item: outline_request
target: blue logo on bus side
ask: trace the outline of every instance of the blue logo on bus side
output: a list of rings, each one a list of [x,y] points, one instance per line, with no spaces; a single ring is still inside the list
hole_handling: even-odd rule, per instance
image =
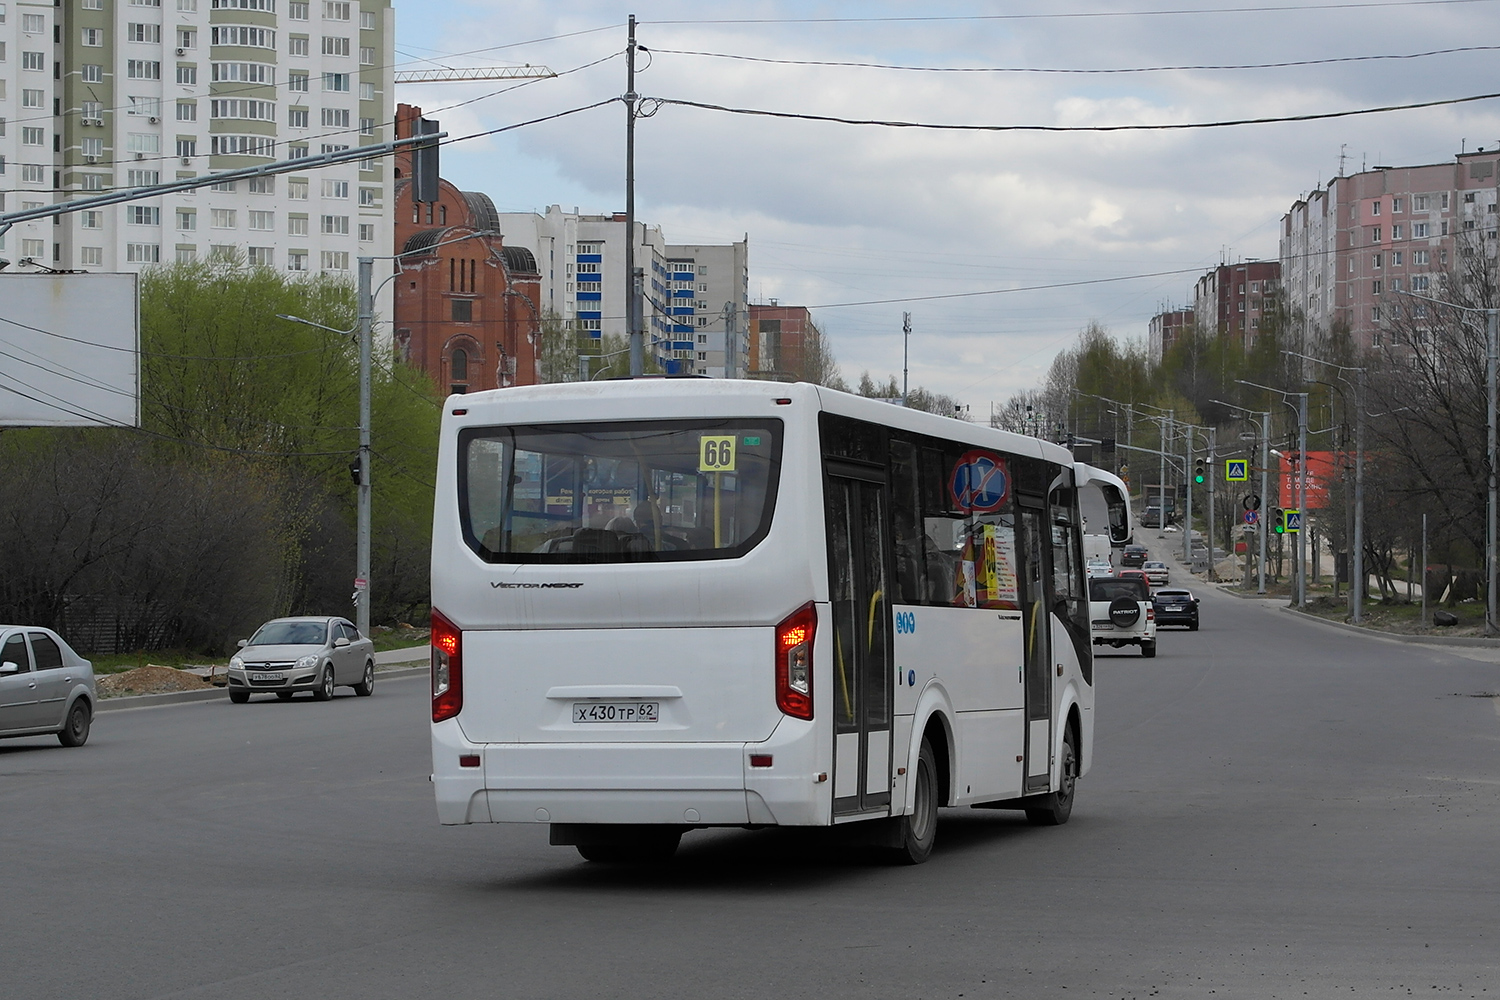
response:
[[[916,630],[916,622],[914,612],[908,611],[898,611],[896,614],[896,630],[898,634],[914,634]]]

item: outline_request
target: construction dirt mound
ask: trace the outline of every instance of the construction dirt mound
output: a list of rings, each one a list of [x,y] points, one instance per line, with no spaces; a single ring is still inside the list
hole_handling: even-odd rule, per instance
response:
[[[95,682],[100,696],[105,698],[135,695],[199,690],[212,687],[205,679],[191,672],[153,664],[118,673],[99,676]]]

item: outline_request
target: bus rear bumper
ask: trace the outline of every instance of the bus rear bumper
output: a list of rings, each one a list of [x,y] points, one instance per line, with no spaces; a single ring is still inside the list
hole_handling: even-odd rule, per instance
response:
[[[818,825],[829,823],[828,783],[819,781],[812,724],[785,719],[770,739],[762,743],[584,743],[472,744],[464,740],[458,727],[441,723],[433,727],[434,784],[440,821],[445,824],[477,823],[657,824],[697,826]],[[458,767],[459,760],[479,756],[482,767]]]

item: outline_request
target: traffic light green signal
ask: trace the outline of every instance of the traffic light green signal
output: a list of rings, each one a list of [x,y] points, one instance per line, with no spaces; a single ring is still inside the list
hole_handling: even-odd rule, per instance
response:
[[[1273,531],[1278,534],[1284,534],[1286,531],[1286,524],[1285,511],[1279,507],[1272,510],[1272,519]]]
[[[1203,485],[1206,480],[1206,468],[1204,459],[1199,458],[1195,460],[1194,481],[1194,485]]]

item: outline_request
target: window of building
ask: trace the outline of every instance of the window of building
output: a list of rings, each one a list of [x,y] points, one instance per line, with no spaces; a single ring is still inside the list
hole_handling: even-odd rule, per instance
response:
[[[1424,292],[1430,289],[1430,277],[1422,274],[1411,278],[1411,287],[1414,292]]]
[[[191,158],[197,156],[196,141],[196,137],[178,137],[176,140],[176,155],[182,158]]]
[[[128,224],[137,225],[150,225],[154,226],[160,224],[160,209],[152,206],[132,205],[126,205],[126,220]]]
[[[359,64],[363,66],[371,66],[375,65],[375,48],[371,46],[361,46],[358,51],[359,59]]]
[[[347,37],[324,35],[322,39],[322,54],[326,56],[337,56],[346,57],[350,55],[351,45],[351,40]]]
[[[359,86],[359,100],[375,100],[376,94],[375,84],[367,82],[362,82]]]
[[[33,34],[39,34],[46,32],[46,22],[45,15],[41,14],[28,14],[22,14],[22,29],[24,33]]]
[[[247,180],[247,188],[250,194],[262,194],[269,195],[274,194],[275,186],[275,176],[265,176],[263,177],[254,177]]]
[[[1450,192],[1443,192],[1441,195],[1441,209],[1447,211],[1450,206]]]
[[[236,247],[231,244],[210,244],[208,258],[209,262],[229,265],[238,264],[240,256]]]
[[[127,262],[134,263],[160,263],[160,245],[147,243],[127,243]]]
[[[138,60],[132,59],[127,61],[127,78],[137,80],[161,80],[161,62],[156,60]]]
[[[288,127],[295,128],[305,129],[309,127],[309,109],[304,107],[292,107],[288,109]]]
[[[1476,193],[1472,191],[1464,193],[1464,203],[1475,203],[1476,199]]]
[[[307,57],[310,53],[310,36],[293,34],[288,36],[288,55],[296,57]]]
[[[102,228],[102,212],[95,210],[80,212],[80,227],[86,229],[98,229]]]
[[[274,211],[252,210],[247,212],[247,221],[248,229],[256,231],[274,231]]]
[[[1383,254],[1379,253],[1372,254],[1372,267],[1375,269],[1381,269],[1383,262]]]
[[[1391,227],[1391,239],[1394,241],[1398,241],[1402,239],[1402,226],[1399,224],[1393,224]]]
[[[23,126],[21,130],[21,140],[23,145],[28,145],[41,146],[45,145],[46,130],[41,127],[35,127]]]
[[[186,232],[196,231],[196,210],[180,208],[176,210],[175,217],[177,230]]]
[[[1414,266],[1424,266],[1429,264],[1429,251],[1425,250],[1417,250],[1412,253]]]
[[[218,45],[264,48],[275,49],[275,32],[270,29],[245,25],[215,25],[210,28],[210,44]]]
[[[292,73],[288,75],[287,84],[288,92],[309,93],[309,84],[310,76],[305,73]]]
[[[344,235],[349,235],[349,216],[323,215],[320,221],[320,229],[323,234]]]
[[[80,264],[86,266],[102,266],[103,262],[103,256],[102,247],[80,247]]]
[[[103,0],[82,0],[81,9],[90,10],[103,10]]]
[[[287,4],[287,15],[289,20],[300,20],[304,21],[309,20],[309,2],[294,1]]]
[[[145,23],[127,23],[125,36],[127,41],[159,44],[161,40],[161,25]]]
[[[1428,210],[1429,202],[1429,197],[1426,195],[1412,195],[1412,211],[1424,211]]]
[[[473,301],[466,299],[452,299],[451,304],[451,318],[453,322],[463,322],[467,323],[473,321]],[[455,378],[462,378],[467,376],[460,376],[455,372]],[[458,356],[455,355],[455,362]]]
[[[80,35],[81,45],[88,47],[102,47],[102,29],[96,28],[82,28]]]
[[[1417,239],[1428,238],[1429,232],[1429,223],[1412,223],[1412,238]]]
[[[197,120],[196,107],[196,102],[192,101],[178,101],[176,104],[176,120],[181,121],[192,122]]]
[[[378,189],[366,187],[359,188],[359,204],[363,207],[372,207],[377,204],[378,196]]]
[[[346,0],[324,0],[323,7],[323,19],[328,20],[349,21],[351,16],[351,4]]]
[[[325,108],[322,111],[322,124],[326,127],[348,128],[350,124],[350,112],[346,109]]]
[[[102,83],[103,74],[102,71],[103,67],[99,64],[82,64],[80,68],[80,78],[83,83]]]
[[[307,201],[309,194],[307,179],[289,179],[287,183],[287,197],[291,200],[298,200]]]
[[[307,252],[300,250],[293,250],[287,252],[287,260],[286,269],[289,271],[307,271]]]
[[[349,271],[349,254],[345,251],[325,251],[321,251],[321,269],[327,271]]]
[[[349,181],[325,179],[322,184],[322,195],[326,198],[345,200],[349,198]]]
[[[44,52],[36,51],[22,51],[22,69],[33,71],[44,71],[46,66],[46,58]]]
[[[336,92],[345,93],[349,92],[351,77],[349,73],[332,73],[324,72],[322,76],[322,87],[325,92]]]
[[[99,174],[86,174],[82,176],[82,189],[86,191],[102,191],[105,187],[105,175]],[[0,158],[0,171],[3,171],[3,158]]]
[[[1392,251],[1390,256],[1391,258],[1391,266],[1395,267],[1399,267],[1403,265],[1403,251]]]
[[[178,84],[191,86],[197,84],[197,68],[195,64],[178,64],[176,68],[176,79]]]
[[[360,242],[369,243],[375,242],[375,230],[376,228],[374,224],[360,224],[358,228],[358,238]]]
[[[1372,294],[1377,295],[1382,294],[1382,280],[1374,280],[1372,283]]]
[[[359,18],[360,28],[363,30],[374,30],[377,26],[375,13],[371,11],[362,11]]]
[[[35,89],[23,88],[22,93],[22,107],[26,108],[43,109],[45,104],[45,91],[40,89]]]
[[[96,161],[104,156],[104,140],[99,137],[87,137],[80,140],[80,151],[85,158]]]
[[[236,229],[237,217],[237,209],[211,209],[211,226],[216,229]]]
[[[261,267],[274,267],[274,249],[270,247],[261,247],[249,246],[247,250],[247,262],[250,266]]]
[[[1371,310],[1371,319],[1374,321],[1379,322],[1382,318],[1381,306],[1374,306]]]
[[[297,236],[304,236],[308,235],[309,225],[309,220],[307,215],[295,214],[288,215],[288,235]]]
[[[1371,232],[1371,243],[1376,244],[1380,243],[1382,240],[1382,231],[1381,227],[1372,227]]]
[[[198,9],[198,0],[177,0],[177,10],[181,12],[196,12]]]
[[[1392,213],[1394,214],[1401,213],[1403,209],[1403,199],[1398,196],[1392,197]]]
[[[293,144],[288,147],[288,159],[306,158],[309,154],[309,147],[304,144]]]

